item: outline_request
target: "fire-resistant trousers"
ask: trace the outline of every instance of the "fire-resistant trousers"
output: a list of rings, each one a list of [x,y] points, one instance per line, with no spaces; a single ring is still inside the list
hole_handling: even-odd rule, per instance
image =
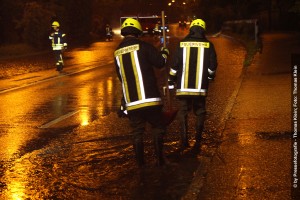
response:
[[[192,110],[194,111],[193,112],[196,116],[196,123],[195,127],[196,131],[196,142],[199,142],[200,140],[204,125],[205,116],[206,112],[206,97],[204,96],[194,96],[192,97],[178,98],[179,105],[179,109],[177,117],[181,125],[181,143],[183,147],[185,147],[189,146],[188,141],[188,113]]]
[[[145,108],[132,111],[129,112],[128,115],[130,121],[130,125],[132,129],[133,139],[133,144],[136,156],[137,161],[139,165],[144,165],[143,155],[144,151],[143,146],[143,135],[145,131],[147,122],[151,125],[151,129],[155,151],[156,156],[158,165],[164,165],[163,152],[163,137],[166,132],[166,128],[163,123],[162,116],[162,106],[153,106],[151,107]]]
[[[62,52],[61,50],[54,50],[56,65],[57,71],[61,71],[62,70],[64,65],[63,61]]]

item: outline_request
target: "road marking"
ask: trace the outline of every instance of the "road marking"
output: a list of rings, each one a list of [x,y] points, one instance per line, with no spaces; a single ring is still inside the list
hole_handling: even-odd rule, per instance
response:
[[[0,93],[1,94],[12,91],[24,88],[29,86],[36,85],[40,83],[46,82],[48,81],[57,79],[72,75],[76,74],[89,70],[101,67],[114,63],[114,61],[108,61],[106,64],[98,66],[94,66],[85,68],[81,70],[69,73],[61,74],[57,75],[59,76],[54,76],[48,77],[42,80],[40,80],[30,83],[16,87],[14,87],[2,90]]]
[[[45,124],[39,127],[41,129],[49,128],[50,127],[55,124],[60,122],[78,113],[79,112],[81,111],[79,109],[78,111],[74,111],[64,115],[60,117]]]

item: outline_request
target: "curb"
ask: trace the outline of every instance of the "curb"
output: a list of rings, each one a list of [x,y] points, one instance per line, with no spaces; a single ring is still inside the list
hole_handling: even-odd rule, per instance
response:
[[[202,156],[199,158],[200,163],[196,171],[195,170],[195,175],[186,193],[181,199],[182,200],[197,200],[200,193],[205,183],[207,175],[209,172],[210,167],[213,159],[217,156],[218,158],[218,150],[221,145],[220,143],[217,147],[212,149],[210,157]],[[223,128],[221,128],[221,132],[219,136],[221,136],[221,141],[224,134],[225,129],[226,131],[226,125],[235,102],[243,81],[248,68],[243,67],[240,78],[240,81],[234,90],[232,95],[229,100],[228,105],[226,109],[228,112],[225,113],[225,116],[223,116],[224,122],[219,125]],[[230,39],[236,40],[235,38],[231,37],[226,37],[226,35],[220,35]]]

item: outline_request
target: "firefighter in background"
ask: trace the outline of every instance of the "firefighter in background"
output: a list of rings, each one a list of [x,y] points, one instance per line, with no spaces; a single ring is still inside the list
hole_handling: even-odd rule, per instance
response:
[[[177,116],[181,125],[181,147],[184,149],[189,146],[188,135],[188,114],[191,108],[196,116],[196,122],[195,126],[196,132],[195,140],[196,138],[195,148],[200,146],[206,113],[206,99],[209,83],[209,79],[214,79],[217,66],[217,57],[213,43],[206,39],[205,35],[206,25],[202,19],[196,19],[191,22],[189,34],[180,42],[174,57],[174,62],[169,73],[169,89],[174,89],[176,84],[176,97],[179,103],[179,110]]]
[[[107,24],[105,29],[106,37],[106,41],[111,41],[112,39],[112,29],[109,24]]]
[[[53,31],[50,35],[49,38],[52,42],[52,48],[54,52],[56,61],[56,70],[58,71],[62,71],[64,64],[62,55],[63,51],[67,48],[66,35],[61,31],[60,30],[60,24],[56,21],[55,20],[52,24],[52,27]]]
[[[128,17],[123,23],[121,27],[121,34],[124,38],[119,45],[114,53],[117,74],[122,85],[123,96],[121,110],[119,113],[119,117],[123,115],[123,111],[127,111],[133,136],[133,145],[137,162],[137,163],[141,168],[144,164],[144,149],[143,136],[147,123],[151,124],[152,130],[154,146],[157,163],[160,166],[164,165],[165,161],[163,153],[163,137],[167,131],[162,119],[162,101],[155,74],[154,67],[158,68],[162,68],[165,66],[167,57],[169,54],[168,48],[162,48],[160,52],[152,45],[137,38],[142,34],[142,28],[140,24],[137,20]]]

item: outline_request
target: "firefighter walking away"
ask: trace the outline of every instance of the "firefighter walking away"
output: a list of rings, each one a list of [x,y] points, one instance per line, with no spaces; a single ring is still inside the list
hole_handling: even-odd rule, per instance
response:
[[[107,24],[105,29],[106,37],[106,41],[112,41],[112,38],[113,34],[112,29],[109,24]]]
[[[188,114],[191,109],[196,116],[195,130],[196,134],[195,137],[196,141],[194,149],[198,149],[202,136],[206,113],[206,98],[210,79],[214,79],[217,67],[217,55],[213,43],[206,39],[205,35],[206,27],[206,23],[201,19],[196,19],[191,22],[189,34],[180,42],[177,48],[177,52],[175,54],[173,64],[170,69],[169,76],[169,89],[173,89],[176,85],[176,94],[179,104],[178,118],[181,126],[181,137],[180,142],[182,149],[189,147],[188,132]]]
[[[166,127],[163,123],[162,114],[162,101],[156,79],[154,67],[157,68],[164,68],[169,52],[167,48],[162,48],[160,51],[150,44],[137,38],[142,34],[141,24],[136,20],[128,17],[123,23],[121,27],[121,34],[124,38],[117,48],[114,54],[117,74],[122,85],[123,96],[122,103],[122,109],[119,116],[124,116],[123,110],[127,112],[133,136],[133,146],[137,163],[141,167],[145,165],[144,156],[144,147],[143,136],[148,122],[151,126],[151,132],[153,136],[153,141],[156,159],[159,166],[165,165],[165,160],[163,152],[163,138],[166,132]]]

